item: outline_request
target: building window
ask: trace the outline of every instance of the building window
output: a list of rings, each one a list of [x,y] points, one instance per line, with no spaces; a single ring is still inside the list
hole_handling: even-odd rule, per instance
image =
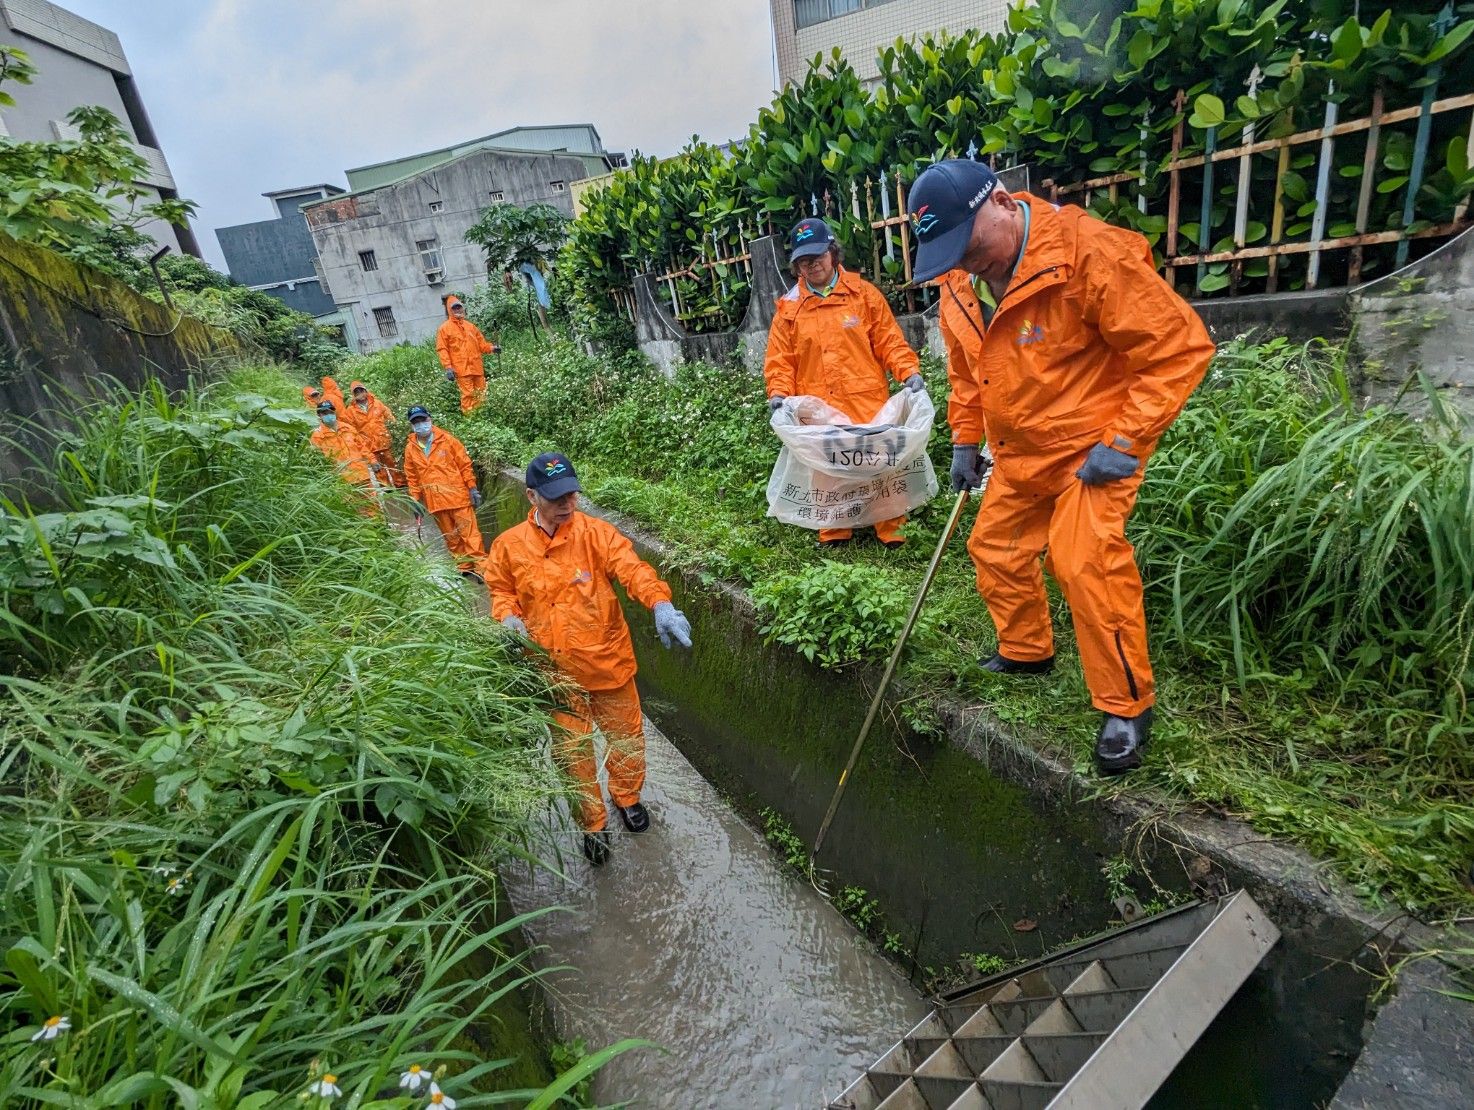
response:
[[[367,250],[365,251],[360,251],[358,255],[363,271],[368,272],[377,270],[377,262],[374,250]]]
[[[429,211],[432,213],[437,213],[443,210],[443,201],[431,201],[428,205]]]
[[[796,29],[801,29],[861,10],[878,7],[893,0],[794,0],[795,20]]]
[[[398,335],[397,324],[394,319],[392,307],[385,307],[373,308],[374,318],[382,338],[392,338]]]
[[[443,264],[437,238],[416,241],[416,248],[420,253],[422,268],[427,277],[433,282],[438,282],[443,272]]]
[[[490,200],[494,203],[501,203],[505,200],[503,190],[491,190],[489,194]]]
[[[550,183],[550,187],[553,192],[558,193],[566,191],[566,182],[563,180],[552,180]]]

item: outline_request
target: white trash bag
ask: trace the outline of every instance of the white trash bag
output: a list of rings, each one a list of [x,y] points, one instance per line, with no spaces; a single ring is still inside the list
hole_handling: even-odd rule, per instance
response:
[[[890,397],[871,423],[856,426],[848,415],[813,396],[789,396],[771,416],[771,426],[783,444],[767,487],[768,515],[783,522],[811,529],[864,527],[905,515],[934,497],[939,487],[926,448],[936,410],[926,392],[903,390]]]

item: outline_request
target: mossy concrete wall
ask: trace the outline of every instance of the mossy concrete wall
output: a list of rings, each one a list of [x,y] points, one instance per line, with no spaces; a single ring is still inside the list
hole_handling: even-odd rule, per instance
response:
[[[118,279],[44,249],[0,234],[0,400],[7,417],[7,433],[0,443],[0,483],[24,485],[30,462],[28,454],[44,444],[48,432],[65,431],[74,412],[105,395],[111,381],[134,389],[152,374],[174,389],[186,385],[191,376],[246,353],[233,333],[214,328],[142,296]]]

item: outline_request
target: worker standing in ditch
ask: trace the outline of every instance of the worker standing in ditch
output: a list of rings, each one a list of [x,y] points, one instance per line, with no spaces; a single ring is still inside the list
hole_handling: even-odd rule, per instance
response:
[[[429,412],[424,406],[414,405],[407,412],[412,434],[406,444],[403,468],[409,494],[421,509],[433,517],[443,536],[447,548],[465,575],[480,578],[485,552],[485,545],[475,514],[482,501],[468,453],[459,439],[444,429],[434,426]]]
[[[467,414],[483,404],[486,387],[483,355],[497,352],[497,347],[486,340],[479,328],[466,317],[464,304],[452,293],[445,298],[447,319],[437,331],[436,350],[447,379],[458,386],[461,397],[461,411]]]
[[[393,453],[390,426],[397,421],[391,410],[369,390],[362,381],[353,381],[350,386],[351,402],[343,415],[344,420],[356,431],[382,469],[379,473],[384,480],[396,486],[404,486],[404,478],[398,467]]]
[[[330,462],[334,463],[341,477],[366,491],[371,493],[371,472],[378,472],[380,467],[366,443],[352,427],[341,419],[333,402],[324,398],[316,406],[319,424],[310,437],[312,442]]]
[[[1150,455],[1205,373],[1215,348],[1198,316],[1157,274],[1148,242],[1136,232],[1108,225],[1076,207],[1060,207],[1025,193],[1010,195],[986,165],[950,159],[922,172],[907,199],[917,246],[915,281],[941,279],[940,327],[948,352],[953,491],[979,484],[983,438],[996,460],[969,544],[978,586],[998,631],[998,651],[981,666],[1005,675],[1048,673],[1055,649],[1040,561],[1044,553],[1070,607],[1084,674],[1094,705],[1104,713],[1094,753],[1101,773],[1120,773],[1139,766],[1151,731],[1155,691],[1148,650],[1141,578],[1125,530]]]
[[[770,410],[775,412],[788,396],[814,396],[846,414],[854,423],[870,422],[889,397],[887,373],[906,388],[917,392],[925,389],[917,354],[909,347],[883,294],[875,286],[842,267],[839,245],[825,221],[814,217],[800,221],[789,233],[789,253],[796,284],[780,299],[770,329],[763,371]],[[875,535],[886,548],[897,548],[905,542],[900,532],[905,516],[876,523]],[[819,546],[838,546],[854,538],[851,528],[827,528],[818,531]]]
[[[637,666],[630,633],[611,583],[620,581],[631,599],[651,610],[662,645],[691,647],[690,623],[671,601],[671,590],[650,565],[637,556],[630,541],[608,522],[583,514],[576,504],[581,487],[570,460],[558,453],[542,453],[526,470],[527,498],[532,507],[526,520],[496,536],[486,562],[492,618],[545,649],[570,685],[563,689],[564,707],[555,714],[554,758],[577,783],[584,855],[596,867],[608,859],[607,813],[600,789],[592,735],[594,725],[604,734],[610,796],[626,828],[636,834],[649,828],[650,816],[640,799],[646,775],[643,718],[634,679]]]

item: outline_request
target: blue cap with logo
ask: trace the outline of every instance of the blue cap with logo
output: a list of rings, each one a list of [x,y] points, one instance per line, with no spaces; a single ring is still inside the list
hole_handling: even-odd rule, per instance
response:
[[[419,418],[430,419],[430,413],[423,405],[412,405],[407,412],[407,420],[412,422]]]
[[[789,233],[790,262],[795,262],[801,258],[821,255],[828,252],[835,238],[825,221],[818,218],[808,218],[799,222]]]
[[[571,463],[564,454],[553,452],[548,452],[539,455],[530,463],[526,475],[526,483],[528,487],[547,499],[555,499],[576,491],[581,491],[581,486]]]
[[[908,197],[908,207],[918,245],[913,277],[916,282],[929,281],[957,267],[968,247],[976,213],[998,185],[998,177],[985,164],[965,159],[941,161],[926,169],[916,180]]]

